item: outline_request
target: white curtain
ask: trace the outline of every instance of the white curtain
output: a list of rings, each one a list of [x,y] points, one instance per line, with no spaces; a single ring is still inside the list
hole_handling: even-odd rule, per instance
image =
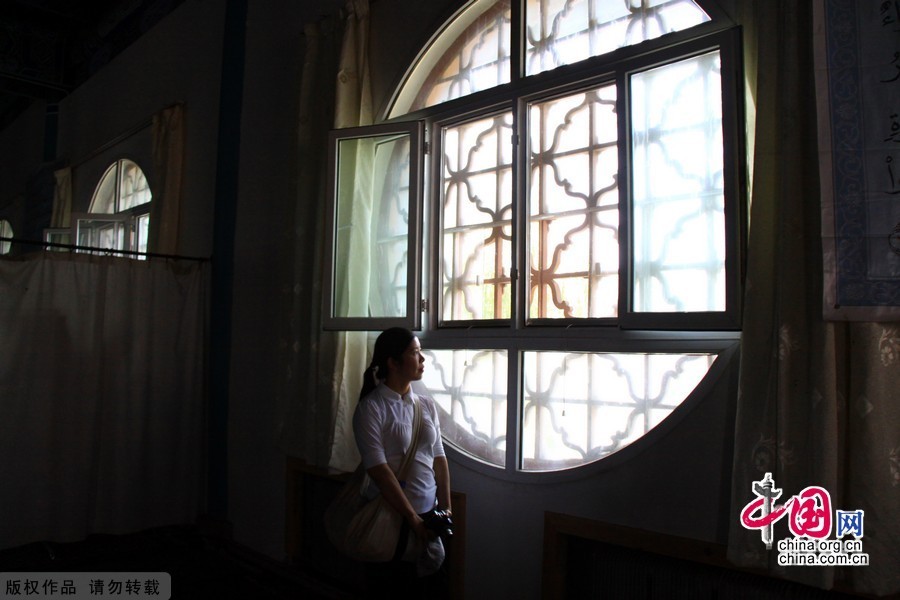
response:
[[[900,436],[900,359],[898,326],[890,323],[827,323],[822,316],[823,285],[818,156],[812,47],[812,2],[776,1],[742,3],[745,56],[752,119],[747,121],[753,143],[752,200],[739,389],[738,393],[728,557],[732,562],[826,589],[839,584],[864,593],[884,595],[900,592]],[[738,515],[755,496],[751,485],[771,472],[776,487],[784,492],[779,504],[811,485],[829,491],[833,510],[864,511],[862,544],[871,565],[840,568],[825,566],[779,566],[777,546],[767,551],[759,531],[743,528]],[[774,527],[774,542],[789,537],[786,519]]]
[[[209,274],[208,263],[160,260],[139,261],[121,258],[46,252],[19,259],[0,259],[0,482],[0,547],[11,547],[40,540],[75,541],[91,533],[123,533],[156,526],[194,522],[203,504],[205,483],[203,458],[206,318]]]

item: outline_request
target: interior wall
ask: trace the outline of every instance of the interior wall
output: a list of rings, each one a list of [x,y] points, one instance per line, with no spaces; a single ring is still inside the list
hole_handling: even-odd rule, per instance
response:
[[[6,128],[0,131],[0,209],[0,218],[9,221],[16,237],[24,236],[30,231],[47,226],[35,222],[37,213],[41,212],[41,206],[27,206],[26,197],[40,191],[35,189],[48,180],[52,181],[52,164],[45,159],[45,131],[47,108],[44,102],[35,102],[22,114]],[[44,198],[45,204],[49,200]]]
[[[702,398],[660,439],[635,441],[635,447],[620,452],[640,450],[613,466],[572,481],[525,484],[508,482],[484,474],[472,468],[470,461],[451,455],[451,476],[454,489],[467,495],[466,597],[495,597],[540,598],[543,553],[544,513],[549,511],[698,540],[724,543],[726,539],[733,436],[734,402],[737,380],[736,352],[733,360],[709,394]]]
[[[234,242],[234,279],[232,321],[232,370],[229,404],[228,469],[228,514],[237,540],[280,560],[285,554],[285,456],[276,446],[276,431],[284,408],[277,402],[276,375],[279,310],[275,310],[281,297],[286,261],[290,259],[290,238],[286,235],[296,198],[296,148],[298,95],[303,46],[301,6],[292,0],[256,0],[248,3],[241,125],[241,144],[236,236]]]
[[[11,199],[24,192],[28,177],[43,161],[43,140],[46,106],[43,102],[36,102],[6,128],[0,131],[0,181],[4,182],[0,190],[0,209],[10,203]]]
[[[128,159],[134,161],[142,170],[147,178],[151,191],[156,189],[157,175],[152,156],[152,128],[148,120],[147,125],[141,125],[140,129],[132,133],[125,139],[108,149],[95,152],[79,161],[72,169],[72,213],[88,212],[96,187],[109,166],[119,159]]]
[[[92,188],[97,182],[78,176],[78,165],[86,165],[85,172],[97,162],[96,152],[149,121],[155,113],[174,103],[184,102],[185,136],[185,157],[179,241],[179,254],[209,258],[212,248],[212,218],[215,202],[214,191],[224,11],[224,3],[199,0],[188,0],[101,69],[86,82],[60,102],[58,156],[76,167],[73,173],[73,195],[83,203],[84,187]],[[152,172],[152,161],[146,158],[140,166]],[[117,147],[126,150],[129,141],[123,140]]]

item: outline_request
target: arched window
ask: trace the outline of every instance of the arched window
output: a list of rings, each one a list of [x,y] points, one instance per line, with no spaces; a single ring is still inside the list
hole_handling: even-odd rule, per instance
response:
[[[509,475],[572,469],[608,457],[655,430],[713,373],[725,370],[716,359],[735,350],[739,337],[741,251],[743,242],[742,159],[739,33],[712,3],[686,0],[476,0],[466,4],[437,34],[412,65],[387,114],[391,120],[374,128],[332,131],[332,157],[335,167],[331,281],[325,305],[329,328],[375,330],[396,322],[418,329],[430,363],[423,383],[441,406],[443,433],[450,444],[488,469],[501,468]],[[345,256],[364,256],[371,282],[349,294],[360,303],[353,315],[340,312],[340,291],[360,281],[341,268],[341,239],[357,243]],[[384,213],[402,224],[389,236],[366,220],[366,232],[358,231],[360,219],[339,216]],[[402,135],[404,144],[382,145],[381,161],[375,142],[360,163],[359,140],[392,140]],[[404,189],[402,211],[384,204],[388,189]],[[398,298],[390,315],[376,310],[386,297]],[[391,255],[378,249],[388,239],[405,250]],[[352,159],[353,181],[342,175]]]
[[[152,194],[143,171],[135,162],[127,159],[120,159],[109,166],[101,178],[93,194],[88,215],[79,215],[75,218],[77,246],[134,252],[147,252]]]

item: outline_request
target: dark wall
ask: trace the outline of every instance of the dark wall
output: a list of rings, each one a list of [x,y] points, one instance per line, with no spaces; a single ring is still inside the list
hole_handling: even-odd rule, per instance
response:
[[[44,160],[44,141],[47,107],[43,102],[36,102],[15,121],[0,133],[0,218],[9,221],[16,237],[39,234],[45,226],[44,215],[52,206],[53,180],[52,165]],[[35,201],[29,204],[26,200],[30,195]]]

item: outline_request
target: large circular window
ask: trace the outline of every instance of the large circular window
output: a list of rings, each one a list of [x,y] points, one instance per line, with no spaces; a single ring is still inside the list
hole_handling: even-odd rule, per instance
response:
[[[714,22],[700,0],[617,1],[475,0],[467,3],[440,31],[410,67],[379,130],[406,123],[422,123],[427,143],[421,157],[428,177],[420,198],[410,199],[408,231],[426,231],[427,244],[407,244],[396,262],[422,266],[422,294],[404,278],[382,277],[381,297],[397,297],[397,306],[422,306],[421,340],[428,362],[420,389],[436,398],[446,443],[488,470],[502,469],[507,475],[568,471],[612,456],[653,432],[723,368],[722,357],[739,343],[741,222],[739,161],[724,158],[741,156],[739,117],[738,36]],[[389,233],[370,236],[369,255],[395,261],[378,246],[395,240]],[[378,273],[399,271],[384,263]]]

